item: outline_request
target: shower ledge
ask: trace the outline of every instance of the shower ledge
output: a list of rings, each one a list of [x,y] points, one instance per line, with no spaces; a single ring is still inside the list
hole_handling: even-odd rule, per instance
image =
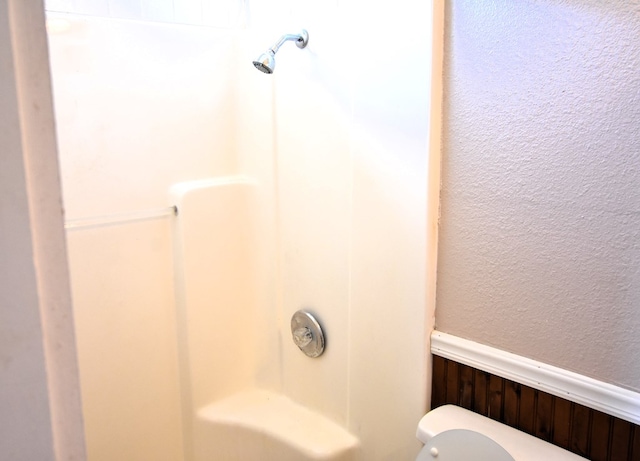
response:
[[[227,398],[201,408],[197,413],[195,432],[195,449],[196,459],[240,460],[315,461],[351,461],[356,459],[359,446],[359,440],[336,423],[280,394],[262,390],[251,390],[235,394]]]

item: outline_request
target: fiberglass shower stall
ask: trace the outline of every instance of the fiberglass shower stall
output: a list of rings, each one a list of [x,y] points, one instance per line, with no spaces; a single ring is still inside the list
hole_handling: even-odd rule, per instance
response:
[[[412,13],[351,1],[337,6],[253,9],[250,24],[262,15],[283,13],[310,32],[307,48],[283,47],[278,56],[278,71],[270,76],[256,71],[250,61],[284,30],[201,25],[49,12],[49,38],[65,206],[83,401],[89,460],[148,459],[160,460],[249,459],[286,459],[369,460],[412,459],[420,448],[413,431],[427,404],[427,338],[432,314],[427,314],[427,209],[431,42],[431,6],[408,6]],[[313,359],[303,354],[291,339],[290,318],[299,308],[313,312],[326,332],[325,354]],[[387,63],[372,73],[368,63],[383,53]],[[384,20],[390,30],[381,38],[376,25]],[[402,35],[402,47],[385,37]]]

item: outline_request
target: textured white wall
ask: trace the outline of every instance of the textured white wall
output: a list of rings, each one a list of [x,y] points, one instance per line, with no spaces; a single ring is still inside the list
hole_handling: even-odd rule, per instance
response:
[[[479,2],[469,1],[448,2],[445,54],[445,93],[442,210],[436,316],[438,329],[636,390],[640,390],[640,266],[640,3],[624,1],[522,1],[498,0]]]
[[[43,339],[43,327],[39,309],[39,297],[34,260],[34,251],[30,225],[28,187],[25,176],[28,169],[21,139],[21,109],[19,95],[19,78],[11,44],[14,26],[9,19],[9,4],[4,0],[0,4],[0,74],[2,78],[0,86],[0,136],[3,159],[0,171],[0,254],[3,262],[0,274],[0,402],[3,409],[0,436],[0,451],[6,456],[15,458],[28,457],[33,459],[54,460],[55,456]]]
[[[0,172],[0,319],[0,449],[3,459],[82,460],[85,456],[75,342],[63,228],[62,208],[46,42],[42,3],[36,0],[0,0],[0,150],[2,158]]]

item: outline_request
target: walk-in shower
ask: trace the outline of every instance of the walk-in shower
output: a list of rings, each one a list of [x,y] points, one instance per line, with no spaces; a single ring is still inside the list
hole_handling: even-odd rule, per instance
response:
[[[284,35],[270,48],[258,57],[257,60],[253,61],[253,65],[259,70],[267,74],[272,74],[275,67],[275,55],[281,46],[288,41],[295,41],[296,46],[301,49],[305,48],[308,42],[309,36],[307,31],[303,29],[299,34],[288,34]]]

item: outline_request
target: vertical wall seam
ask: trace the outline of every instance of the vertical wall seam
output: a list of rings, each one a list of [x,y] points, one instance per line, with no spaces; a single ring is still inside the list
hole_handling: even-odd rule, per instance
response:
[[[273,184],[274,201],[275,239],[275,251],[276,257],[275,266],[275,303],[276,321],[279,329],[284,320],[283,302],[282,249],[282,242],[280,190],[280,179],[277,135],[278,137],[277,123],[276,90],[275,78],[271,83],[272,103],[272,163],[274,179]],[[285,391],[284,372],[283,332],[278,332],[278,358],[277,371],[280,391]]]
[[[475,370],[471,368],[472,373],[471,374],[472,389],[471,396],[471,410],[475,408],[476,402],[475,393],[476,379],[476,375]]]
[[[555,436],[555,418],[556,404],[556,400],[557,400],[555,396],[552,396],[551,407],[551,414],[549,422],[549,427],[548,429],[549,433],[548,438],[549,436],[549,441],[553,441]]]
[[[539,396],[539,392],[538,390],[534,390],[533,412],[533,416],[532,420],[533,424],[533,432],[537,437],[539,427],[538,426],[538,410]]]
[[[443,383],[444,393],[444,403],[449,403],[447,397],[447,386],[448,378],[449,360],[445,358],[444,363]]]
[[[614,432],[614,420],[615,419],[610,416],[608,418],[608,423],[609,429],[607,445],[607,461],[611,461],[612,459],[613,436]]]
[[[572,447],[572,443],[574,430],[574,419],[575,403],[571,401],[569,409],[570,412],[569,417],[569,426],[567,448],[571,448]]]
[[[464,366],[465,365],[459,365],[456,370],[457,374],[456,379],[456,386],[457,390],[456,401],[456,405],[460,406],[462,399],[463,386],[462,385],[462,370]]]
[[[590,459],[591,457],[591,447],[592,437],[591,437],[593,426],[593,412],[589,412],[588,421],[588,423],[587,428],[588,426],[587,435],[588,433],[587,440],[587,445],[586,447],[587,455]]]
[[[352,63],[349,70],[349,129],[348,153],[349,157],[349,183],[348,188],[349,194],[348,198],[349,210],[348,217],[349,221],[348,225],[349,233],[348,239],[347,272],[347,355],[346,373],[347,379],[346,385],[347,387],[346,398],[346,412],[345,416],[347,428],[351,428],[352,422],[352,387],[351,383],[353,374],[352,366],[353,309],[353,244],[354,222],[354,177],[355,173],[354,150],[354,138],[355,101],[354,90],[355,86],[354,79],[354,68]],[[350,47],[355,42],[349,39]]]
[[[500,380],[501,384],[501,394],[500,415],[500,420],[503,421],[504,419],[506,399],[505,398],[506,382],[505,378]]]
[[[490,375],[486,372],[482,372],[483,379],[485,383],[485,401],[483,411],[483,415],[490,417],[491,417],[490,410],[491,409],[490,404]]]
[[[521,426],[521,398],[522,388],[521,384],[517,383],[516,384],[516,397],[517,395],[516,404],[516,416],[517,426],[520,430]]]

